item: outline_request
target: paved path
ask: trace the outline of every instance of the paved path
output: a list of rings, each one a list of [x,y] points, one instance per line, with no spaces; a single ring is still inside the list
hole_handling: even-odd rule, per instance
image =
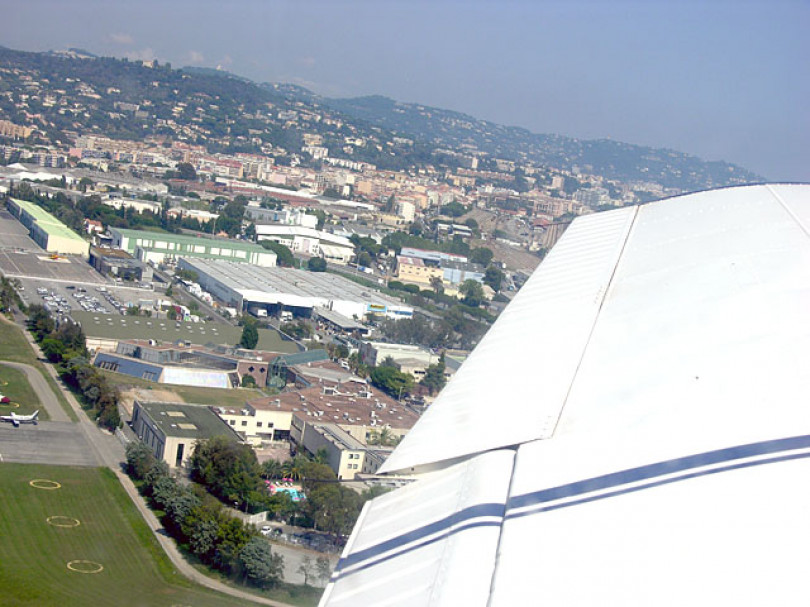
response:
[[[57,399],[52,390],[41,373],[36,367],[23,363],[8,361],[0,361],[2,365],[14,368],[23,372],[26,376],[29,383],[35,392],[42,406],[47,412],[51,420],[57,422],[70,422],[69,418]]]

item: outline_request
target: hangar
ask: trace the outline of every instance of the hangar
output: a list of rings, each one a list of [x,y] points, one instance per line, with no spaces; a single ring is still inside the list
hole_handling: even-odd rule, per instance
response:
[[[80,255],[87,260],[90,244],[45,210],[34,203],[10,198],[8,202],[8,209],[30,232],[30,237],[41,247],[46,251],[51,253],[69,255]]]
[[[178,264],[179,268],[196,272],[200,286],[226,305],[261,316],[274,315],[283,310],[288,310],[299,316],[310,317],[315,306],[337,312],[348,318],[364,319],[373,315],[395,319],[412,317],[414,309],[373,290],[331,273],[308,271],[274,267],[258,267],[230,262],[181,258]]]

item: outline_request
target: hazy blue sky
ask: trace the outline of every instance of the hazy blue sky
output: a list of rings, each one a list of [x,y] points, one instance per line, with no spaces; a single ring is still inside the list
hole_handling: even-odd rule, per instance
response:
[[[702,157],[736,162],[770,179],[810,181],[808,145],[810,138],[810,4],[809,0],[731,1],[628,0],[578,1],[398,1],[368,0],[305,2],[180,0],[176,1],[0,0],[0,44],[27,51],[80,47],[102,55],[156,58],[178,67],[185,65],[220,66],[258,81],[296,82],[324,95],[341,96],[374,94],[466,112],[474,116],[543,132],[586,138],[606,138],[679,150]]]

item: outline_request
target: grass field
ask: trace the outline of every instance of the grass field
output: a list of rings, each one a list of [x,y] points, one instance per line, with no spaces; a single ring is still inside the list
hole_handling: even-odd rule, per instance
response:
[[[0,361],[5,360],[24,363],[36,367],[42,374],[56,396],[57,400],[65,411],[71,421],[77,422],[78,418],[55,382],[45,368],[44,364],[37,359],[33,350],[27,341],[20,328],[4,319],[0,321]]]
[[[8,415],[13,412],[20,415],[28,415],[39,409],[39,419],[44,422],[50,419],[47,411],[40,406],[40,402],[23,372],[0,363],[0,393],[10,398],[17,406],[10,404],[0,404],[0,415]]]
[[[248,603],[194,585],[175,571],[111,470],[32,465],[0,464],[0,603],[5,606],[54,606],[65,607],[94,605],[131,606],[234,606]],[[34,488],[28,484],[33,478],[60,482],[61,488],[51,490]],[[69,562],[71,567],[89,572],[83,573],[69,569]]]

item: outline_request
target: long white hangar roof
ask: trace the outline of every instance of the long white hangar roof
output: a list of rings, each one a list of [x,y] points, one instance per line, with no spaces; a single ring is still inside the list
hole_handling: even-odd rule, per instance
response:
[[[329,606],[358,605],[794,605],[806,603],[807,548],[810,540],[810,185],[760,185],[703,192],[577,219],[433,404],[385,463],[381,472],[413,474],[416,481],[367,504],[320,604]]]
[[[287,268],[263,267],[224,261],[217,261],[183,258],[183,265],[193,268],[198,274],[206,276],[241,296],[245,302],[303,307],[326,306],[333,301],[349,301],[380,306],[381,308],[406,310],[412,313],[413,309],[378,292],[331,273],[321,272],[312,272]]]

